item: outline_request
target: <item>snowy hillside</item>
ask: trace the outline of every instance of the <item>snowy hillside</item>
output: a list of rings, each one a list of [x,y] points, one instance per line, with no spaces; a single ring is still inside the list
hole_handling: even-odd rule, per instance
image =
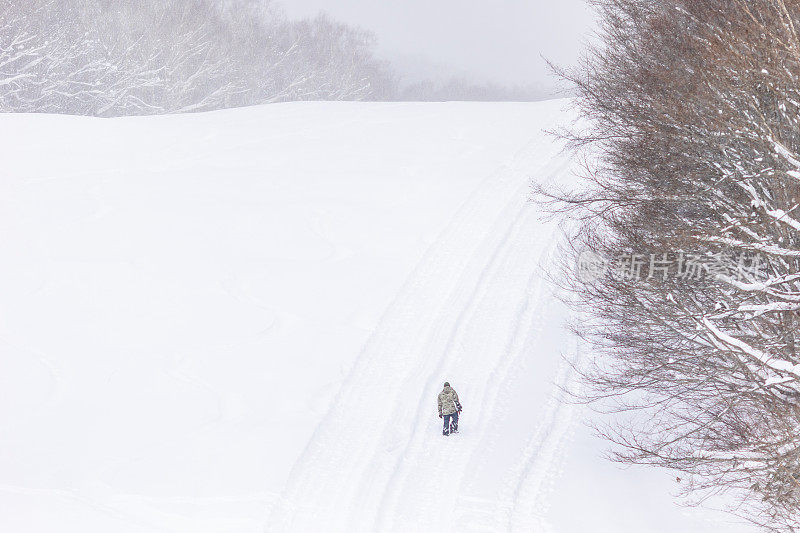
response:
[[[676,507],[671,496],[678,488],[668,473],[619,469],[601,458],[606,446],[580,424],[587,414],[578,406],[558,403],[559,388],[576,386],[562,355],[579,361],[580,349],[562,328],[565,313],[542,276],[559,235],[555,223],[543,223],[527,199],[530,181],[567,180],[572,162],[543,130],[569,121],[563,100],[529,104],[411,104],[295,103],[190,115],[103,120],[49,115],[0,115],[0,399],[0,532],[143,532],[384,531],[721,532],[750,531],[714,511]],[[442,437],[435,398],[445,380],[452,382],[464,406],[460,435]]]

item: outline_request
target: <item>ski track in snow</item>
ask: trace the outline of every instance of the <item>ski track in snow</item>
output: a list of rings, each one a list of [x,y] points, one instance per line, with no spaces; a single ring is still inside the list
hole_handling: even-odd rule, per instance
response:
[[[557,143],[539,137],[484,181],[433,244],[393,302],[345,380],[327,415],[317,428],[297,462],[266,526],[266,531],[325,531],[522,530],[548,530],[541,515],[547,480],[558,466],[557,453],[568,430],[573,409],[552,398],[559,387],[571,387],[569,365],[561,365],[546,412],[506,476],[505,487],[496,499],[477,500],[464,494],[470,470],[492,451],[494,420],[502,419],[509,388],[522,361],[533,353],[543,318],[543,280],[538,268],[552,249],[555,230],[544,232],[527,197],[530,177],[554,176],[566,171],[569,162]],[[444,379],[451,379],[465,407],[461,434],[449,439],[442,437],[434,401]],[[556,111],[549,118],[551,123],[560,117]]]
[[[519,363],[519,358],[532,354],[532,346],[525,340],[531,331],[536,331],[538,318],[534,312],[540,301],[543,278],[537,274],[532,275],[528,286],[518,293],[530,295],[522,301],[521,308],[515,311],[506,304],[513,313],[513,320],[505,321],[499,312],[487,317],[485,300],[505,294],[514,294],[513,290],[503,290],[502,284],[512,284],[517,276],[502,276],[503,272],[528,269],[537,264],[535,260],[536,254],[521,254],[519,248],[527,246],[539,254],[552,248],[553,238],[548,241],[546,246],[533,246],[536,236],[530,229],[537,227],[530,206],[522,204],[517,211],[513,226],[483,273],[475,296],[470,298],[468,317],[459,319],[456,333],[450,338],[443,357],[433,375],[441,374],[442,368],[463,366],[478,370],[482,362],[461,357],[457,346],[467,344],[462,338],[475,330],[485,335],[500,327],[499,338],[513,324],[510,339],[491,362],[493,367],[487,370],[488,379],[482,389],[482,395],[473,401],[478,411],[478,418],[469,424],[479,432],[477,443],[485,442],[491,427],[491,420],[501,412],[502,395],[513,371]],[[409,508],[401,502],[410,497],[418,499],[420,504],[436,501],[432,496],[443,487],[449,487],[448,476],[455,472],[466,474],[470,463],[478,461],[487,448],[480,445],[471,450],[459,450],[461,454],[449,455],[450,463],[446,469],[437,468],[437,461],[426,453],[425,442],[430,435],[426,427],[414,427],[413,452],[407,449],[392,476],[387,492],[391,500],[389,516],[395,516],[404,510],[416,512],[416,507]],[[456,514],[460,511],[456,501],[457,491],[449,491],[450,501],[446,506],[438,502],[429,519],[440,513],[442,508],[456,508]],[[377,524],[379,530],[393,529],[386,511],[387,498],[383,497],[380,518]],[[421,397],[417,417],[421,419],[427,418],[431,401],[429,397]],[[454,529],[459,530],[475,525],[471,520]],[[450,520],[446,520],[439,527],[446,528]],[[427,484],[427,490],[420,491],[420,485]],[[420,471],[426,472],[424,476],[413,476]],[[409,493],[401,500],[401,492]],[[519,198],[525,199],[522,190]]]
[[[507,515],[508,529],[514,531],[528,530],[535,523],[538,531],[552,531],[551,527],[542,517],[547,509],[545,494],[547,489],[547,484],[557,474],[556,469],[561,463],[565,442],[576,419],[575,413],[580,408],[555,396],[550,398],[544,422],[526,446],[515,470],[516,481],[513,485],[513,494],[509,499],[513,504]],[[575,392],[578,386],[578,377],[569,364],[561,362],[556,380],[559,390]],[[580,348],[577,347],[571,363],[580,365]]]

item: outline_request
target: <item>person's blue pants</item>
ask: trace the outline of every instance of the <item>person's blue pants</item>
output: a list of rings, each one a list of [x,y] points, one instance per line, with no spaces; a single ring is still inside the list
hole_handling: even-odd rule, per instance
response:
[[[443,435],[448,435],[458,429],[458,412],[457,412],[443,416]]]

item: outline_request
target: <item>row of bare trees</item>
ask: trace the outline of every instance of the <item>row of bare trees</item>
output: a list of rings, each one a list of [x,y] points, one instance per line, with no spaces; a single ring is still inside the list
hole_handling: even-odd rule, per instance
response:
[[[394,88],[394,80],[385,65],[374,57],[374,37],[367,32],[337,22],[325,16],[296,21],[288,20],[269,2],[183,0],[6,0],[0,7],[0,112],[53,112],[104,116],[182,112],[291,100],[353,100],[383,97]]]
[[[580,69],[565,74],[581,91],[576,103],[588,120],[569,134],[576,149],[587,149],[587,171],[580,191],[546,192],[580,224],[565,257],[569,266],[587,258],[613,268],[590,268],[593,278],[572,270],[567,283],[582,316],[576,330],[596,346],[594,362],[586,371],[589,399],[618,412],[602,431],[615,443],[617,460],[677,469],[686,492],[700,498],[720,491],[739,498],[735,510],[766,528],[778,531],[800,531],[800,208],[800,0],[598,0],[603,36]],[[690,256],[695,266],[687,271]]]
[[[530,85],[506,86],[491,82],[480,83],[464,76],[452,76],[442,81],[426,80],[411,83],[398,90],[397,99],[408,101],[515,101],[519,102],[543,100],[547,98],[548,94],[546,90]]]

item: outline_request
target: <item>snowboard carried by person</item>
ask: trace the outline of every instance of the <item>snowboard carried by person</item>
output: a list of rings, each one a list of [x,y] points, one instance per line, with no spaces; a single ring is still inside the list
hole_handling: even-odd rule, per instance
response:
[[[439,418],[443,418],[443,435],[447,436],[458,431],[458,422],[459,414],[462,410],[457,393],[446,381],[443,389],[438,396],[438,404]]]

